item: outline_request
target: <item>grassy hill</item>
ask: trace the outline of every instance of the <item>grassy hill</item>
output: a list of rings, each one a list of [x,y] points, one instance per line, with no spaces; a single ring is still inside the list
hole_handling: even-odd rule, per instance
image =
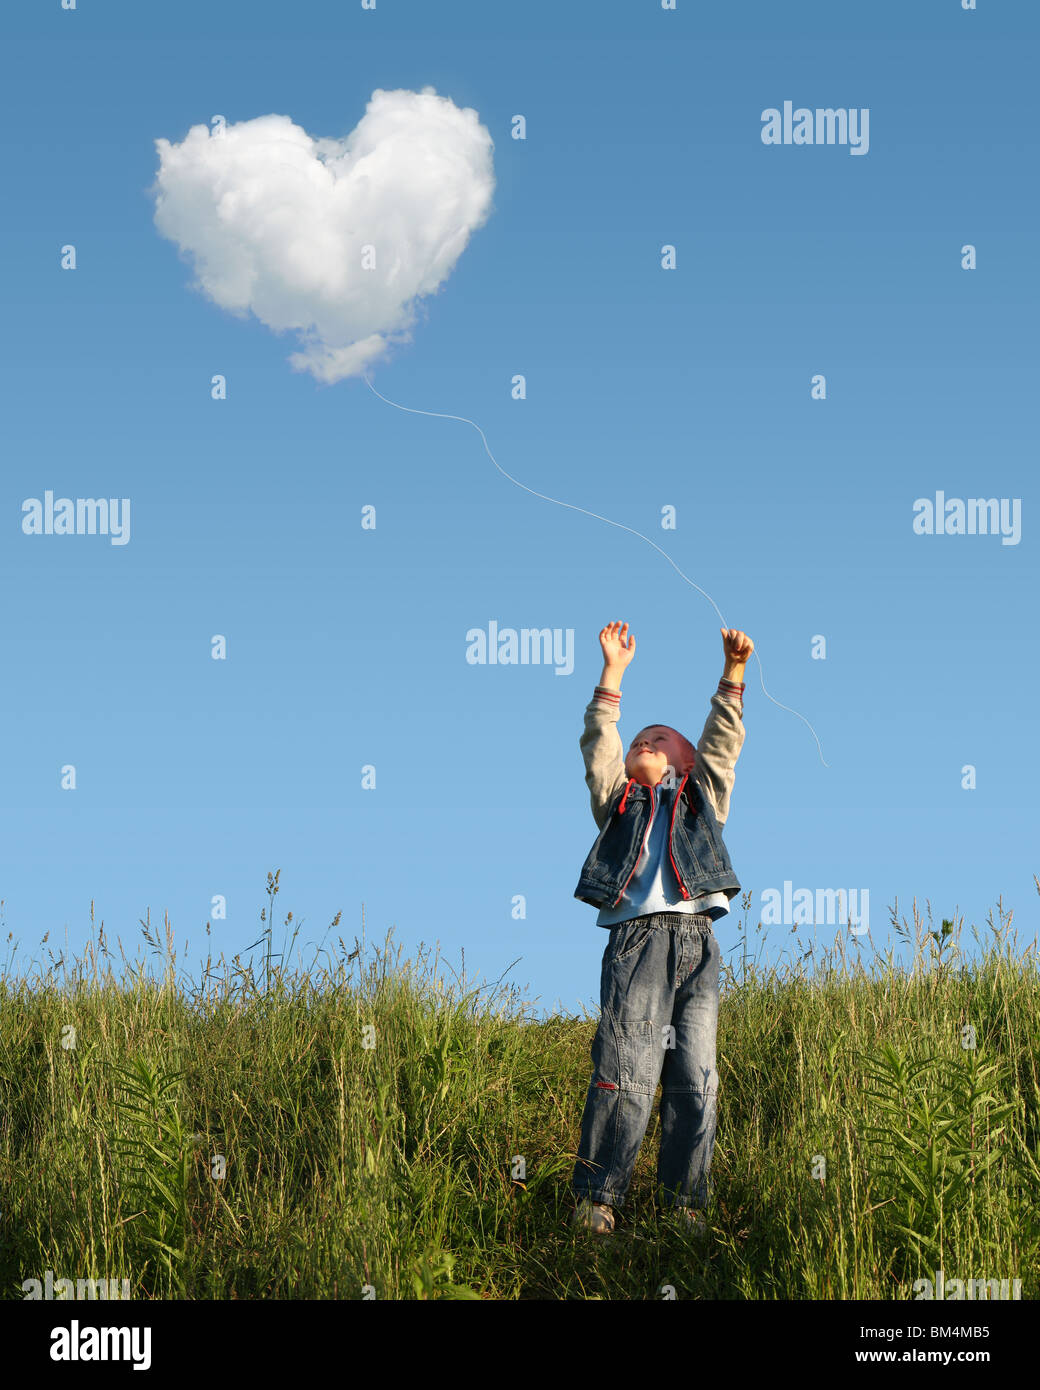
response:
[[[614,1236],[572,1233],[569,1185],[590,1069],[595,1019],[532,1020],[518,990],[448,984],[427,951],[403,963],[389,933],[381,948],[342,941],[293,974],[270,958],[278,874],[268,876],[264,967],[211,958],[197,983],[178,970],[169,922],[162,940],[142,923],[149,958],[115,961],[101,925],[82,960],[54,960],[29,978],[0,977],[0,1298],[23,1299],[25,1279],[129,1279],[133,1298],[270,1299],[662,1299],[909,1299],[915,1278],[1022,1279],[1022,1298],[1036,1298],[1040,1213],[1040,1009],[1035,943],[1021,951],[1002,906],[980,937],[977,963],[961,958],[962,922],[891,921],[915,955],[905,972],[865,944],[857,950],[874,968],[847,960],[847,938],[780,975],[753,962],[724,974],[718,1039],[719,1111],[708,1241],[657,1224],[653,1202],[658,1102]]]

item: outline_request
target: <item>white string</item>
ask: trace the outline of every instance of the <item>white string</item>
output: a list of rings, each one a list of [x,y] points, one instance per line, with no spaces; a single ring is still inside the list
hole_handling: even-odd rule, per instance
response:
[[[377,391],[365,374],[363,378],[372,392],[387,403],[402,411],[458,421],[472,425],[480,435],[489,458],[500,473],[517,486],[537,497],[595,518],[639,536],[661,554],[673,566],[683,579],[707,599],[719,617],[723,627],[729,628],[719,608],[709,594],[688,578],[669,556],[649,538],[632,528],[578,506],[545,495],[512,478],[497,462],[490,449],[483,431],[476,423],[466,417],[406,407],[390,400]],[[756,646],[753,654],[758,662],[762,692],[772,702],[788,712],[794,714],[806,724],[816,741],[821,761],[825,767],[829,767],[823,757],[820,741],[813,727],[803,715],[775,699],[765,688],[761,659]]]

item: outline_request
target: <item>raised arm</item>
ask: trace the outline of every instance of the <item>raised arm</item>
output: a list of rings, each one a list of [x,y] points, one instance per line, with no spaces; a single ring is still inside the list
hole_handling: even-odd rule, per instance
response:
[[[720,825],[728,818],[730,798],[735,781],[735,765],[743,745],[745,733],[742,717],[745,666],[754,649],[751,639],[739,630],[721,629],[725,655],[724,671],[716,691],[711,698],[711,707],[697,746],[697,756],[693,775],[705,791],[711,801]]]
[[[599,635],[604,662],[599,684],[586,710],[580,746],[586,770],[585,780],[590,792],[591,809],[595,821],[600,830],[605,826],[610,805],[618,788],[624,781],[624,750],[616,727],[619,717],[621,679],[635,652],[636,638],[628,633],[628,623],[613,622],[605,626]]]

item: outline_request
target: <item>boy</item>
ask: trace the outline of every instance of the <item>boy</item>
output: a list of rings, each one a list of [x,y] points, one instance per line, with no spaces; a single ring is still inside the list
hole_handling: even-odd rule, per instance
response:
[[[601,1017],[592,1047],[593,1074],[585,1105],[572,1187],[578,1203],[573,1223],[607,1233],[614,1229],[614,1208],[622,1204],[648,1122],[658,1081],[662,1081],[658,1200],[702,1233],[715,1131],[717,1075],[715,1061],[720,949],[711,924],[741,889],[721,837],[745,732],[742,720],[745,664],[755,648],[743,631],[721,629],[726,663],[697,748],[671,727],[651,724],[636,736],[625,759],[617,732],[621,679],[636,650],[627,623],[612,622],[598,634],[605,661],[600,682],[586,710],[581,745],[593,815],[601,832],[587,857],[574,896],[599,908],[597,923],[611,931],[601,966]]]

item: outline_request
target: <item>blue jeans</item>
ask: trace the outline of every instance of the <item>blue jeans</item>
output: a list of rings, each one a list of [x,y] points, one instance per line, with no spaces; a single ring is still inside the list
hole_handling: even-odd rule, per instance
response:
[[[592,1046],[593,1073],[583,1113],[580,1144],[572,1182],[574,1196],[615,1206],[622,1205],[647,1127],[658,1082],[662,1082],[660,1148],[657,1173],[657,1200],[662,1207],[705,1207],[709,1199],[709,1172],[715,1137],[718,1075],[715,1056],[719,995],[720,948],[708,915],[664,912],[634,918],[611,929],[601,968],[601,1018]]]

